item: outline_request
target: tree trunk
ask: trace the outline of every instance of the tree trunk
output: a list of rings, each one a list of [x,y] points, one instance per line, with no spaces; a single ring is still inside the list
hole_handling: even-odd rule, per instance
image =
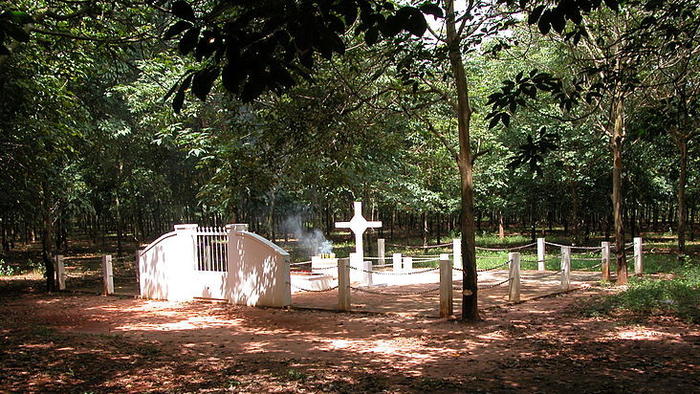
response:
[[[428,243],[428,223],[426,211],[421,214],[422,224],[422,239],[423,247],[427,247]]]
[[[505,230],[503,213],[499,211],[498,218],[499,222],[498,223],[498,235],[501,240],[505,238]]]
[[[56,285],[54,265],[52,260],[54,241],[53,216],[53,211],[51,205],[49,188],[47,184],[43,182],[42,187],[42,257],[45,268],[47,291],[51,292],[56,290]]]
[[[475,251],[475,233],[473,203],[472,156],[470,148],[470,120],[472,111],[469,101],[469,91],[460,49],[460,38],[457,34],[454,7],[454,0],[445,0],[447,13],[446,26],[448,54],[455,85],[457,96],[456,112],[458,123],[459,143],[458,166],[460,173],[461,199],[461,223],[463,274],[462,321],[475,321],[480,319],[478,311],[477,292],[478,293]]]
[[[275,229],[274,216],[276,201],[276,190],[274,187],[271,191],[270,202],[269,211],[268,209],[267,225],[269,233],[268,232],[269,239],[273,242],[275,242],[276,236]]]
[[[613,156],[612,183],[612,197],[614,228],[614,232],[616,251],[617,285],[626,284],[628,280],[627,265],[625,257],[624,225],[623,218],[622,185],[622,148],[624,133],[624,101],[621,97],[615,96],[611,105],[611,110],[613,125],[613,129],[611,135],[611,145]]]
[[[678,215],[678,222],[677,233],[679,254],[685,254],[686,230],[686,224],[687,212],[685,191],[686,187],[687,179],[688,151],[688,140],[683,137],[676,138],[680,154],[680,168],[677,193]]]
[[[122,256],[123,254],[123,222],[121,212],[121,206],[118,194],[115,198],[116,223],[117,229],[117,256]]]
[[[530,205],[530,228],[531,242],[536,242],[536,221],[537,221],[535,212],[536,208],[536,203],[535,199],[533,199]]]

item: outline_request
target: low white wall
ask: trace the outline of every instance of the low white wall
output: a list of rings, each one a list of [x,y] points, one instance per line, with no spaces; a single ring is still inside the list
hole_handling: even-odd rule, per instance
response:
[[[177,239],[175,231],[165,234],[153,242],[140,253],[138,266],[139,272],[139,279],[140,293],[142,297],[152,299],[168,299],[168,275],[166,262],[170,260]]]
[[[282,307],[291,305],[290,271],[288,262],[289,254],[285,251],[270,241],[256,234],[245,231],[230,230],[229,235],[229,262],[226,295],[225,299],[233,303],[254,306],[263,306]]]
[[[175,231],[163,235],[152,243],[140,254],[139,267],[140,297],[152,299],[163,299],[171,301],[185,301],[193,299],[194,285],[193,279],[195,272],[195,241],[197,224],[174,225]]]
[[[173,301],[187,301],[197,297],[225,299],[233,303],[254,306],[264,306],[281,307],[291,305],[289,258],[288,253],[268,240],[256,234],[240,230],[241,225],[233,225],[229,228],[228,257],[228,272],[200,271],[196,269],[196,249],[197,225],[175,225],[175,231],[163,235],[143,250],[139,256],[139,277],[140,293],[142,297],[152,299],[163,299]]]

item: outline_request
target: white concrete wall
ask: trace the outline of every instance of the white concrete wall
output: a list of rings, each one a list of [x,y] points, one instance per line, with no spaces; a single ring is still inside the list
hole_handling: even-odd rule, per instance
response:
[[[180,225],[175,225],[176,241],[172,246],[171,253],[168,257],[167,267],[168,275],[168,300],[173,301],[187,301],[192,299],[195,295],[194,281],[196,264],[195,251],[197,224],[182,224]]]
[[[142,297],[152,299],[168,299],[168,275],[166,267],[166,262],[172,258],[174,247],[177,241],[175,231],[165,234],[160,237],[143,250],[140,255],[139,259],[139,277],[140,293]]]
[[[187,301],[193,298],[195,270],[195,256],[196,224],[175,225],[175,231],[165,234],[148,246],[140,256],[139,269],[140,293],[142,297],[152,299],[163,299],[173,301]]]
[[[288,253],[270,241],[256,234],[245,231],[237,231],[231,227],[229,234],[229,262],[226,294],[224,298],[233,303],[254,306],[264,306],[281,307],[291,305],[291,295],[289,261]]]
[[[291,305],[289,254],[268,240],[256,234],[241,230],[241,225],[229,225],[228,272],[209,272],[196,270],[196,225],[175,225],[175,231],[165,234],[144,249],[139,258],[139,283],[142,297],[152,299],[163,299],[173,301],[187,301],[196,297],[225,299],[233,303],[254,306],[270,306],[279,307]]]

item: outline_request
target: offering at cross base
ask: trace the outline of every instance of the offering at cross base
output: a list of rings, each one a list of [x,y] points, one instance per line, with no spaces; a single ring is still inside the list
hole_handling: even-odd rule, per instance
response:
[[[312,256],[311,261],[312,261],[311,266],[312,271],[322,269],[326,269],[329,271],[334,271],[329,268],[337,266],[338,260],[336,257],[335,253],[322,253],[316,256]]]

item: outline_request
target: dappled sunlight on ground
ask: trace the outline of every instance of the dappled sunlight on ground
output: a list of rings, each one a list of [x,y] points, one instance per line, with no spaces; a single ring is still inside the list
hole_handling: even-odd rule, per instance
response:
[[[677,321],[620,326],[620,321],[609,318],[580,316],[570,306],[574,300],[586,300],[604,290],[591,289],[519,304],[496,306],[483,313],[485,321],[472,324],[424,317],[401,317],[391,315],[255,308],[216,303],[194,302],[182,303],[81,295],[26,295],[3,303],[0,318],[4,341],[0,348],[0,390],[69,391],[196,391],[200,390],[283,391],[500,391],[518,389],[525,391],[557,391],[563,386],[575,391],[611,391],[674,387],[690,391],[700,376],[698,368],[700,328]],[[22,386],[31,377],[32,386]]]
[[[683,336],[679,333],[671,333],[654,330],[647,327],[633,327],[633,328],[624,330],[617,333],[618,338],[626,340],[644,340],[667,341],[679,342]]]

